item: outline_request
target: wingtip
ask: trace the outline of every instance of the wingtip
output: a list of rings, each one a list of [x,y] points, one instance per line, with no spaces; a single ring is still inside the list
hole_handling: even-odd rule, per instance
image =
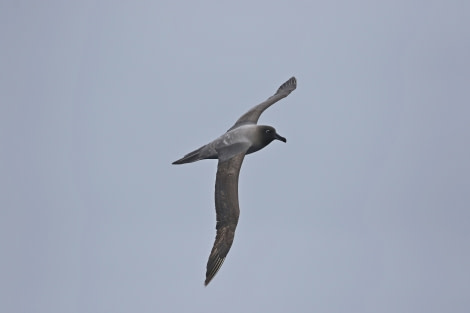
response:
[[[207,268],[206,277],[206,281],[205,279],[204,285],[207,286],[215,276],[217,274],[225,260],[225,256],[224,258],[220,258],[218,255],[215,260],[209,260]]]
[[[296,76],[292,76],[289,80],[286,81],[285,85],[289,85],[294,86],[296,87],[297,83],[297,81],[295,77]]]
[[[173,162],[171,163],[174,165],[179,165],[187,163],[194,162],[193,160],[189,160],[188,157],[189,156],[186,156]]]
[[[295,77],[296,76],[293,76],[285,82],[279,87],[277,92],[287,92],[289,93],[296,89],[297,85],[297,81]]]
[[[204,282],[204,286],[207,287],[211,281],[213,277],[206,277],[206,280]]]

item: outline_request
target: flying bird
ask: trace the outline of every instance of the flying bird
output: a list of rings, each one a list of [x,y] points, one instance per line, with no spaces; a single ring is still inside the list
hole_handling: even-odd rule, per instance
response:
[[[218,164],[215,187],[215,202],[217,223],[216,228],[216,238],[207,263],[205,285],[207,286],[221,267],[232,245],[239,216],[238,185],[239,172],[245,155],[255,152],[263,148],[275,140],[286,142],[286,138],[279,135],[273,127],[264,125],[257,125],[260,115],[269,107],[278,101],[288,96],[296,87],[296,77],[292,77],[280,86],[274,95],[257,105],[241,116],[229,130],[218,138],[194,151],[187,154],[182,158],[171,164],[184,164],[206,159],[218,159]]]

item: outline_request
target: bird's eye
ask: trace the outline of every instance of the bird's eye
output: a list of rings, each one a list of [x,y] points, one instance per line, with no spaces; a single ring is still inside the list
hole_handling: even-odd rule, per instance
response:
[[[271,132],[271,129],[266,129],[265,133],[266,132],[268,134],[272,133]]]

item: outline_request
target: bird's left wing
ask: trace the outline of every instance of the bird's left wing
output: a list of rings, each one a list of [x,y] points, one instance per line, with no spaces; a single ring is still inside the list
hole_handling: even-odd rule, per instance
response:
[[[292,91],[296,89],[297,83],[295,76],[291,78],[281,85],[273,96],[269,97],[268,99],[252,108],[247,112],[240,117],[236,122],[228,131],[236,128],[242,125],[249,124],[256,124],[261,114],[269,107],[273,104],[282,99],[288,96]]]
[[[224,158],[226,151],[219,151],[219,159],[216,177],[215,192],[215,201],[217,220],[216,228],[217,230],[216,238],[208,260],[207,267],[205,285],[207,286],[223,264],[224,260],[230,249],[234,239],[235,231],[238,222],[239,214],[238,189],[238,182],[240,169],[248,146],[240,152],[231,158]],[[229,151],[228,155],[233,155]]]

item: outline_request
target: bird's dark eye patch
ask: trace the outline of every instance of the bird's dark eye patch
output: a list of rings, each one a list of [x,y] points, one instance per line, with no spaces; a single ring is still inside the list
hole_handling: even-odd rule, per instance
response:
[[[266,129],[265,133],[266,132],[268,134],[272,133],[271,132],[271,130],[270,129]]]

